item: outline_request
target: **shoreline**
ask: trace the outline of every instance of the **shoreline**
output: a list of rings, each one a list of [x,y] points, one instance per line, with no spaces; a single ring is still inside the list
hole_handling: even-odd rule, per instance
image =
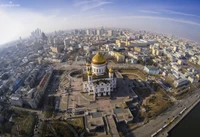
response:
[[[169,134],[171,130],[173,130],[183,119],[184,121],[184,119],[195,107],[199,102],[200,104],[200,97],[198,94],[198,98],[191,104],[190,105],[189,107],[186,107],[180,111],[179,115],[176,116],[170,120],[168,120],[170,121],[161,128],[153,134],[152,133],[151,137],[160,136],[167,136],[171,135]]]
[[[200,97],[198,97],[198,99],[192,104],[191,105],[188,109],[187,107],[187,109],[178,120],[177,118],[177,121],[173,122],[175,123],[169,127],[170,128],[166,130],[169,130],[167,132],[168,137],[170,134],[169,134],[171,130],[172,130],[177,126],[178,126],[179,123],[183,120],[184,120],[184,119],[188,114],[192,112],[192,111],[200,102]]]

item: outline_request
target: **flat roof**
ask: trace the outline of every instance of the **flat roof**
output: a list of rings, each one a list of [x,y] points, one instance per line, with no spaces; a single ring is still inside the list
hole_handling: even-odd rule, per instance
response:
[[[91,113],[93,114],[89,115],[86,117],[87,121],[87,127],[91,130],[97,129],[95,128],[99,126],[104,126],[104,120],[103,122],[102,112],[94,112],[96,113]]]
[[[114,53],[118,56],[123,56],[121,53],[117,52]]]
[[[94,112],[96,113],[92,113],[92,118],[95,118],[102,117],[102,113],[100,112]]]
[[[119,108],[115,108],[117,109],[113,109],[116,116],[117,123],[118,122],[120,122],[126,120],[124,121],[128,121],[127,122],[132,120],[133,119],[133,115],[132,114],[128,108],[127,109]]]

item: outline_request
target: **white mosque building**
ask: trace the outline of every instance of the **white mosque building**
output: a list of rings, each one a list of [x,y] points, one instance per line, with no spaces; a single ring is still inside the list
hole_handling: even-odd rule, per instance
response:
[[[90,63],[86,63],[86,68],[87,74],[84,74],[83,77],[83,92],[87,92],[90,95],[94,95],[94,98],[102,96],[110,96],[111,92],[113,92],[116,87],[116,77],[112,68],[108,69],[107,67],[107,63],[105,58],[99,51],[92,59],[91,65]]]

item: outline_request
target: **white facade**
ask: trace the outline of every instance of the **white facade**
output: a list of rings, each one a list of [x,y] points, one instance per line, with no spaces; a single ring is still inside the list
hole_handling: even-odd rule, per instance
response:
[[[86,76],[84,77],[83,78],[83,92],[85,92],[89,94],[94,96],[94,98],[102,96],[110,96],[111,92],[113,92],[116,87],[116,77],[114,77],[114,73],[112,69],[109,69],[108,71],[106,63],[100,64],[93,64],[92,62],[91,66],[88,62],[86,65],[86,71],[89,73],[84,75]]]
[[[95,75],[100,76],[98,75],[103,75],[105,73],[106,69],[106,64],[97,64],[99,65],[95,64],[92,64],[92,71]]]

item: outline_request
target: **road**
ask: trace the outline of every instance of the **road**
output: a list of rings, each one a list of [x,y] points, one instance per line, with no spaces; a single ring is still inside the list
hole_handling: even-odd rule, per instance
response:
[[[196,97],[199,93],[200,89],[199,89],[195,91],[194,92],[191,96],[189,96],[184,99],[177,101],[174,106],[171,107],[163,113],[154,119],[149,121],[150,122],[144,125],[141,122],[141,127],[137,128],[136,130],[132,131],[132,135],[133,133],[135,137],[146,137],[150,136],[163,126],[164,126],[166,121],[166,123],[175,116],[179,114],[181,110],[185,107],[189,107],[195,101],[197,97]],[[130,137],[131,134],[127,134],[126,137]]]

